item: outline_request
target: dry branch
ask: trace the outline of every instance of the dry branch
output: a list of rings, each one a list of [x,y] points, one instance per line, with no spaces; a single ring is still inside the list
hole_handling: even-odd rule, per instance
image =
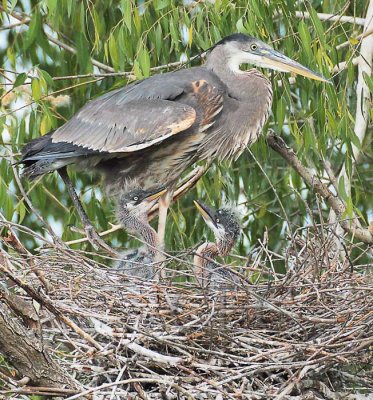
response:
[[[346,16],[335,14],[317,13],[318,18],[322,21],[338,22],[345,23],[350,23],[360,25],[364,25],[366,20],[365,18],[361,18],[353,16]],[[300,11],[296,11],[295,13],[296,17],[301,18],[309,19],[311,16],[309,12]]]
[[[346,213],[346,207],[342,200],[333,194],[326,185],[322,183],[318,177],[314,175],[312,171],[303,165],[293,150],[286,145],[282,138],[272,133],[267,136],[267,141],[270,147],[282,156],[296,171],[304,180],[308,186],[309,186],[325,200],[336,214],[339,217]],[[349,220],[341,219],[340,222],[341,226],[345,231],[350,233],[357,239],[367,244],[373,245],[373,235],[368,229],[364,229],[357,226],[356,219]]]

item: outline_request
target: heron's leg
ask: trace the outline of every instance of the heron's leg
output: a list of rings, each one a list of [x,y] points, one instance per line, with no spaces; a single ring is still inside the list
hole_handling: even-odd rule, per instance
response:
[[[159,199],[158,205],[159,209],[158,232],[158,247],[161,252],[157,252],[155,260],[157,262],[158,266],[162,267],[166,258],[163,253],[165,246],[165,236],[167,213],[173,196],[174,188],[169,188],[165,194]],[[159,268],[158,278],[165,278],[166,274],[163,268]]]
[[[163,251],[165,246],[165,239],[166,221],[167,217],[168,209],[172,200],[173,196],[174,189],[169,188],[166,193],[162,196],[160,197],[159,202],[159,210],[158,231],[159,249]]]
[[[58,172],[65,184],[67,188],[69,194],[75,206],[83,224],[88,239],[94,248],[100,247],[106,251],[113,256],[117,256],[117,253],[100,237],[95,229],[91,223],[77,195],[70,179],[68,175],[66,167],[62,167]]]

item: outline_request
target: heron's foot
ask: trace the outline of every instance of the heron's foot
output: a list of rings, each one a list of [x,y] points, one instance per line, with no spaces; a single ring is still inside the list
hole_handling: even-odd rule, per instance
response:
[[[86,225],[85,228],[85,232],[87,236],[88,241],[89,241],[95,250],[102,249],[112,256],[117,258],[120,254],[117,252],[106,243],[99,235],[95,229],[92,225]]]

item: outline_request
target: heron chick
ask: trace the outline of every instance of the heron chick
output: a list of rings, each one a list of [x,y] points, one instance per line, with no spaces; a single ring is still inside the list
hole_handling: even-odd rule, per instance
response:
[[[194,257],[195,273],[197,278],[203,287],[216,288],[223,288],[236,287],[239,283],[239,279],[225,267],[217,264],[214,260],[219,256],[224,257],[228,255],[238,239],[240,232],[240,227],[234,214],[230,209],[226,208],[215,210],[209,207],[200,201],[194,201],[197,208],[206,223],[213,232],[215,237],[216,243],[208,242],[199,246]]]
[[[141,238],[145,245],[134,251],[123,253],[123,258],[117,262],[116,268],[130,276],[136,276],[140,278],[149,280],[154,278],[156,274],[156,270],[154,264],[159,242],[157,233],[150,225],[148,219],[148,214],[150,210],[166,190],[158,188],[150,190],[145,190],[138,187],[126,192],[119,195],[117,210],[117,216],[119,221],[128,232]]]

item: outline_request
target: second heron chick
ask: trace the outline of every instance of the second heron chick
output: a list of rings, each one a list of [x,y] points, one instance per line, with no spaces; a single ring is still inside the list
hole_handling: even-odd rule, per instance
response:
[[[145,245],[132,252],[127,252],[123,254],[123,258],[115,265],[117,269],[131,276],[135,276],[145,279],[153,279],[157,273],[154,265],[159,243],[157,232],[150,226],[148,219],[148,214],[153,206],[166,191],[164,188],[160,188],[145,190],[140,188],[134,184],[131,190],[119,196],[117,211],[118,220],[129,233],[133,234],[142,239]]]
[[[228,255],[234,246],[240,234],[240,226],[234,213],[228,208],[223,208],[216,210],[209,207],[200,201],[194,201],[197,208],[207,225],[210,227],[214,234],[216,242],[208,242],[199,246],[194,257],[194,261],[196,276],[203,286],[207,286],[211,288],[228,287],[237,286],[239,279],[225,267],[218,264],[214,260],[219,256],[224,257]]]

